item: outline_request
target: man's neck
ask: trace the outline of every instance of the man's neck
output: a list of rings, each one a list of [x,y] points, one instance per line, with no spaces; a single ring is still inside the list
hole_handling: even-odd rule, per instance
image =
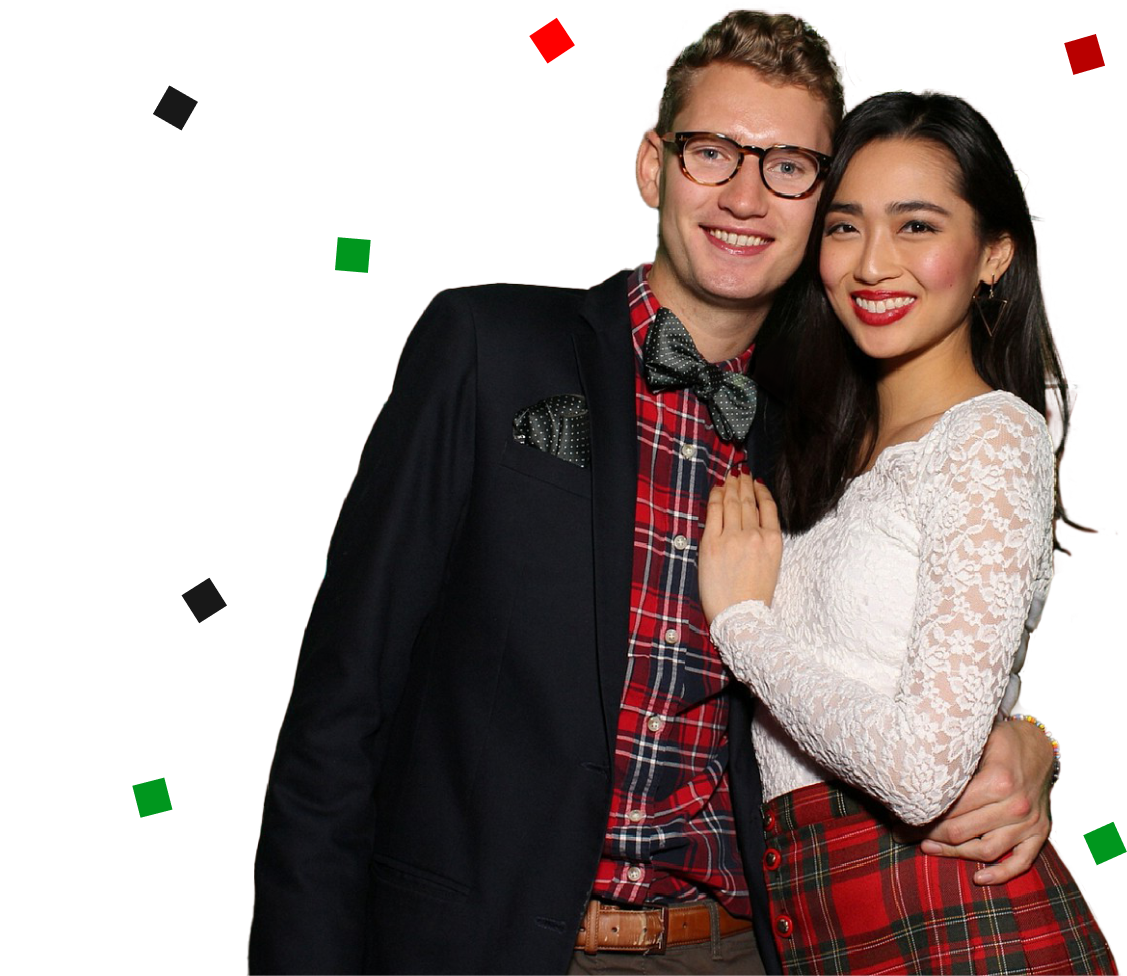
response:
[[[750,346],[764,321],[770,306],[769,301],[762,308],[726,307],[710,303],[688,291],[677,282],[659,259],[652,268],[647,279],[647,284],[659,303],[673,312],[684,325],[701,356],[708,362],[718,363],[738,356]]]

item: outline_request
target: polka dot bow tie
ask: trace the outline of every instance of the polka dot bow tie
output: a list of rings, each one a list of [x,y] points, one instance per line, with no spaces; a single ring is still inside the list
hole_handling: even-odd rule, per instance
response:
[[[682,322],[668,309],[661,307],[648,331],[643,349],[646,382],[654,392],[688,387],[707,407],[718,436],[725,442],[743,442],[748,434],[756,411],[757,393],[755,382],[742,373],[726,370],[704,360]]]

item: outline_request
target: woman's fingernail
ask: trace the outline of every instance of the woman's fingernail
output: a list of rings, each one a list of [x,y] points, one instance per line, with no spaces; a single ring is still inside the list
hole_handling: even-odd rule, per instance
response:
[[[989,884],[995,879],[992,873],[988,871],[980,871],[975,874],[974,877],[975,882],[981,884]]]
[[[754,478],[757,483],[765,485],[765,483],[764,479],[760,478]]]

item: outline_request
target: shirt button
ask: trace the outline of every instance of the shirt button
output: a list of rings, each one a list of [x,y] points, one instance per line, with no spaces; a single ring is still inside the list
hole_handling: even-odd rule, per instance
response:
[[[695,456],[696,448],[691,444],[686,443],[682,445],[680,451],[682,458],[687,459],[685,460],[691,459]]]
[[[651,715],[647,721],[647,728],[652,732],[657,732],[661,731],[665,724],[664,719],[656,715]]]
[[[780,852],[774,849],[768,849],[765,854],[764,859],[764,864],[767,870],[776,871],[781,862],[781,857]]]
[[[644,819],[645,813],[639,809],[635,809],[628,812],[627,819],[633,823],[637,823]]]
[[[776,931],[782,936],[787,938],[791,937],[793,927],[791,919],[785,915],[781,915],[776,920]]]
[[[680,551],[683,551],[689,547],[690,543],[688,539],[683,535],[676,535],[673,540],[673,547]]]
[[[627,879],[632,882],[636,882],[642,879],[643,873],[642,868],[635,866],[631,866],[626,873]]]
[[[677,642],[679,634],[676,629],[670,628],[664,632],[664,641],[668,644],[674,644]]]

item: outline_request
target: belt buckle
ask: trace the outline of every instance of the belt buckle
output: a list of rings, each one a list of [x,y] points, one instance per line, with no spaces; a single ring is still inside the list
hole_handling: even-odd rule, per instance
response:
[[[669,924],[668,906],[663,904],[659,906],[654,906],[659,910],[660,928],[655,943],[647,952],[653,954],[662,954],[666,953],[667,935]]]

